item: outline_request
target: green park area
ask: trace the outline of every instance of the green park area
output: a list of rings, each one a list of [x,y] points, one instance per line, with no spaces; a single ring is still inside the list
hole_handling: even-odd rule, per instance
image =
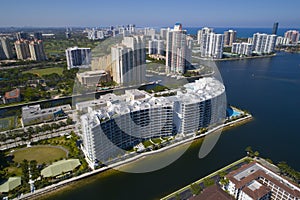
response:
[[[35,146],[27,148],[20,149],[13,152],[14,159],[13,160],[18,163],[20,163],[25,159],[30,161],[31,160],[36,160],[38,164],[47,163],[47,164],[52,162],[56,160],[60,160],[67,157],[67,150],[61,147],[54,146],[50,146],[46,145],[48,146]]]
[[[17,125],[17,117],[13,116],[9,116],[11,117],[1,118],[0,119],[0,131],[2,131],[12,129],[16,127]]]
[[[23,74],[26,73],[30,73],[38,75],[40,77],[44,76],[42,75],[47,75],[55,73],[59,74],[57,75],[62,75],[64,70],[64,68],[60,67],[49,67],[51,68],[38,69],[34,68],[30,70],[22,72]]]

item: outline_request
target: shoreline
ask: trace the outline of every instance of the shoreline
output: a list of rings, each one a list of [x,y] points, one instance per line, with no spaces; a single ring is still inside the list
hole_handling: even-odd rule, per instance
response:
[[[230,58],[216,59],[212,61],[214,61],[218,62],[227,61],[244,60],[251,59],[268,58],[271,58],[276,56],[278,54],[274,54],[270,55],[257,56],[245,57],[236,57]]]
[[[14,199],[37,199],[37,198],[52,192],[58,191],[71,184],[74,184],[75,182],[89,177],[106,171],[110,169],[113,169],[117,167],[122,167],[128,165],[145,157],[146,156],[150,155],[154,155],[171,149],[175,147],[180,146],[184,144],[190,143],[198,139],[205,137],[205,136],[221,129],[226,128],[225,130],[229,130],[228,129],[245,123],[249,121],[253,118],[251,114],[247,114],[246,116],[230,122],[218,126],[210,130],[203,134],[197,135],[193,137],[189,138],[173,144],[154,151],[153,151],[142,153],[136,156],[123,161],[118,162],[102,168],[94,170],[66,180],[48,186],[37,190],[33,193],[29,193],[25,194],[20,197]]]

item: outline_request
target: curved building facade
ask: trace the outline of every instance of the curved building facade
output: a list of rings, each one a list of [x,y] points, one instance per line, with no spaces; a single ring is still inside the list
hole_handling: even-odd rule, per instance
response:
[[[136,145],[143,141],[153,138],[168,136],[179,134],[187,135],[192,134],[204,127],[209,127],[223,123],[226,115],[226,104],[225,89],[224,85],[214,78],[202,78],[193,83],[186,84],[183,89],[177,91],[177,95],[166,97],[154,97],[143,91],[135,90],[130,90],[126,91],[125,95],[117,96],[113,94],[108,94],[101,97],[99,101],[107,103],[95,108],[89,107],[90,103],[86,103],[89,112],[81,117],[81,122],[83,137],[83,150],[91,166],[95,165],[98,161],[105,162],[125,154],[127,150],[131,149]],[[81,104],[81,108],[85,106]]]

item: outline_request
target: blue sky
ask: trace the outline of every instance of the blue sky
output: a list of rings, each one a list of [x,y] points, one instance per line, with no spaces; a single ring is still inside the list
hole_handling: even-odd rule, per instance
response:
[[[133,23],[139,26],[171,26],[176,22],[180,22],[186,27],[212,26],[215,27],[270,27],[276,21],[280,22],[280,27],[300,28],[300,0],[204,0],[145,0],[63,0],[28,0],[24,1],[16,0],[1,0],[0,27],[7,26],[33,26],[42,27],[89,26],[102,26]]]

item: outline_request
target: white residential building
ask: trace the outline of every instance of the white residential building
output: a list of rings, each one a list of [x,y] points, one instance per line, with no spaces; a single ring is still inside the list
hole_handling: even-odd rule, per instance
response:
[[[128,37],[124,37],[122,43],[112,47],[111,50],[112,68],[112,72],[113,80],[119,84],[124,85],[133,85],[143,83],[145,80],[146,69],[145,65],[146,61],[146,52],[144,40],[144,36],[130,36]]]
[[[199,29],[197,33],[197,38],[198,44],[201,44],[202,40],[202,36],[205,34],[213,33],[213,28],[204,27],[204,29],[203,27],[200,31]]]
[[[253,45],[250,43],[232,43],[232,47],[231,52],[236,54],[250,56],[252,55],[252,51]]]
[[[91,64],[91,49],[89,48],[85,48],[74,47],[66,49],[66,56],[68,69],[75,68],[89,68]]]
[[[267,53],[273,53],[275,49],[276,39],[277,36],[276,35],[272,35],[257,33],[256,32],[253,36],[253,42],[252,40],[253,47],[253,51],[256,53],[262,54]]]
[[[290,43],[290,39],[285,37],[278,36],[276,40],[276,46],[281,45],[289,45]]]
[[[164,41],[162,40],[150,40],[149,43],[148,52],[150,55],[153,54],[164,55],[165,49],[164,45]]]
[[[167,33],[166,52],[166,73],[179,74],[183,74],[185,73],[187,68],[190,66],[191,60],[192,42],[192,38],[188,37],[185,30],[182,30],[182,26],[180,23],[176,23],[173,30],[169,29]]]
[[[118,96],[111,94],[101,96],[99,100],[94,100],[90,103],[85,101],[75,106],[81,110],[88,109],[88,113],[80,117],[81,121],[83,137],[83,148],[88,162],[92,167],[96,166],[98,161],[104,162],[122,155],[126,154],[126,150],[130,149],[141,142],[148,139],[166,136],[170,136],[175,134],[192,135],[203,127],[224,123],[226,112],[226,104],[225,89],[224,85],[214,78],[202,78],[193,83],[186,84],[184,90],[178,92],[175,96],[163,97],[154,97],[143,91],[135,90],[127,90],[124,95]],[[94,108],[90,108],[91,104]]]
[[[200,49],[201,58],[202,57],[216,59],[221,59],[223,55],[224,39],[224,34],[208,33],[206,35],[206,33],[201,36]]]

